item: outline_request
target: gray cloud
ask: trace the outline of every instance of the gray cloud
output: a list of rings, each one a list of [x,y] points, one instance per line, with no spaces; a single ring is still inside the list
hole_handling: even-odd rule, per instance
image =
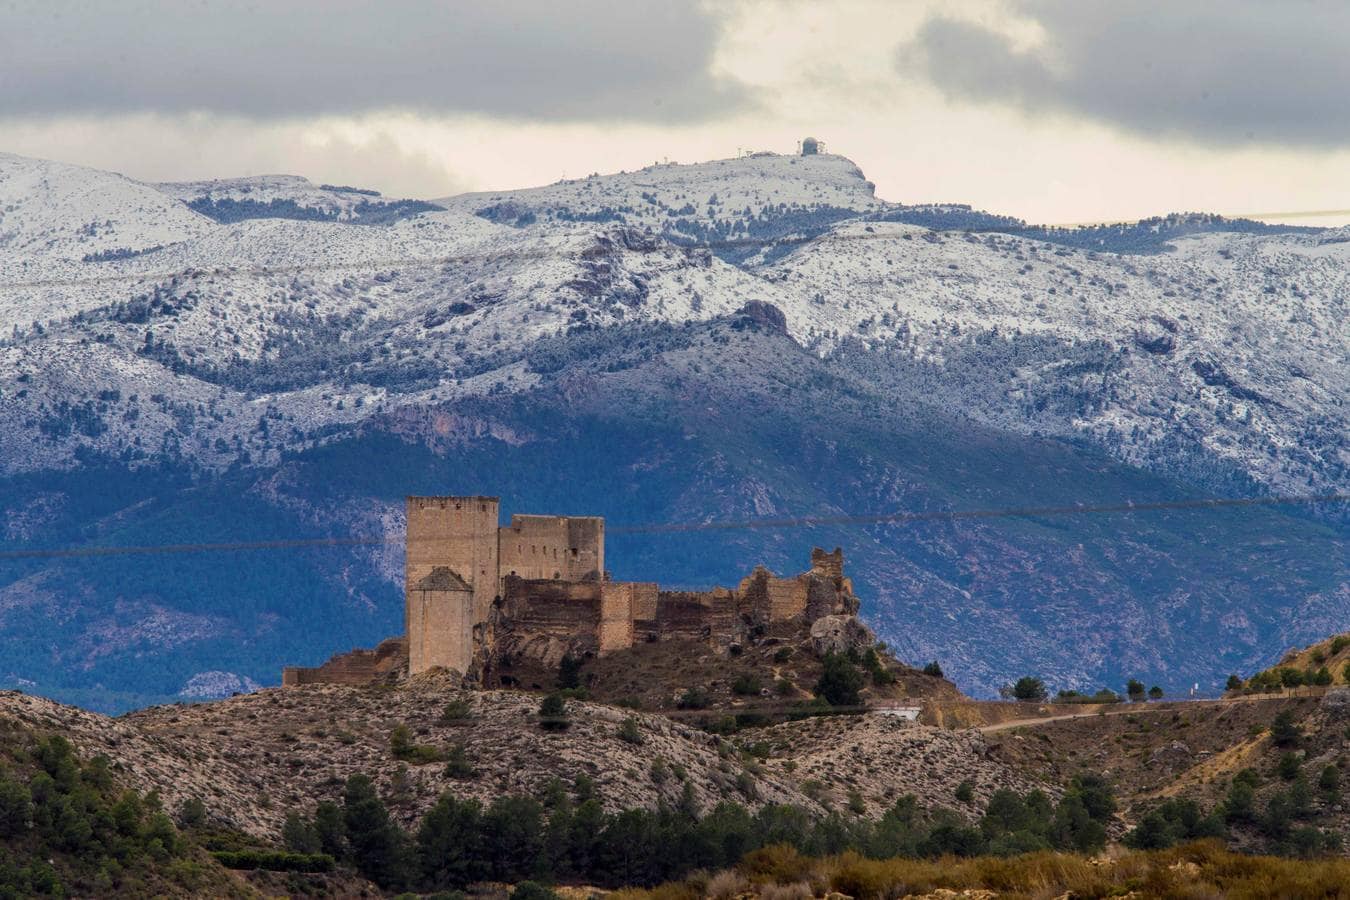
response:
[[[572,120],[686,121],[712,117],[749,102],[741,85],[714,78],[708,71],[720,24],[697,4],[662,0],[263,0],[136,0],[78,3],[67,0],[12,0],[0,3],[0,116],[200,111],[254,117],[279,117],[355,113],[394,108],[427,113],[480,113],[500,117]]]
[[[895,64],[902,74],[923,76],[952,98],[1012,105],[1029,112],[1055,111],[1084,116],[1145,135],[1181,138],[1211,144],[1251,143],[1316,146],[1342,145],[1350,138],[1350,6],[1340,2],[1231,0],[1222,3],[1143,0],[1122,3],[1081,0],[1014,0],[1014,9],[1044,28],[1045,42],[1023,53],[1001,34],[972,23],[939,16],[926,22],[914,40],[898,48]]]

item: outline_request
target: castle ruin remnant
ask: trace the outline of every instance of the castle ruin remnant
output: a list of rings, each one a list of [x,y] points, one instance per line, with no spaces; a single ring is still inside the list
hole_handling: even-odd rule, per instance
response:
[[[654,582],[614,582],[605,570],[603,518],[513,514],[508,525],[500,525],[500,498],[484,496],[411,496],[406,499],[405,634],[381,646],[382,654],[356,650],[315,669],[286,668],[283,684],[360,680],[364,671],[384,678],[395,653],[405,653],[407,674],[414,675],[434,669],[452,670],[473,683],[483,684],[497,661],[508,658],[555,666],[563,656],[603,655],[658,641],[695,641],[730,650],[751,636],[806,631],[828,619],[853,619],[859,609],[851,581],[844,576],[842,550],[813,549],[809,571],[783,578],[759,566],[733,590],[719,587],[706,591],[664,591]]]

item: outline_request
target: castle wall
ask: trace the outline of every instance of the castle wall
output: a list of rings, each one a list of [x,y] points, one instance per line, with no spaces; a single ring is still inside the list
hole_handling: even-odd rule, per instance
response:
[[[287,667],[283,669],[282,686],[322,683],[360,685],[394,675],[403,667],[407,649],[404,639],[393,638],[383,641],[375,650],[359,649],[335,656],[319,667]]]
[[[422,589],[415,588],[406,592],[405,600],[408,623],[407,633],[409,672],[415,674],[436,667],[452,669],[462,674],[469,673],[474,657],[473,632],[475,623],[473,591],[466,589]],[[418,584],[425,584],[433,580],[430,576]]]
[[[663,591],[659,594],[654,632],[660,640],[701,640],[711,636],[712,594],[708,592]]]
[[[405,586],[413,586],[437,567],[448,567],[471,588],[473,598],[471,623],[485,622],[499,590],[498,535],[499,500],[493,497],[468,496],[464,497],[408,497],[406,502],[407,520],[407,550],[405,568]],[[408,620],[409,634],[413,623]]]
[[[811,565],[813,571],[830,578],[843,578],[843,556],[842,549],[837,547],[833,552],[827,552],[820,548],[813,548],[811,555]]]
[[[633,620],[655,620],[659,593],[659,584],[652,582],[633,582],[632,586],[633,590]]]
[[[565,581],[600,580],[604,569],[603,549],[604,545],[603,519],[596,517],[573,517],[514,514],[509,525],[500,528],[498,534],[501,577],[512,574],[528,580],[556,579]]]
[[[736,593],[727,588],[714,588],[709,597],[709,621],[712,635],[723,644],[729,644],[738,632],[738,599]]]
[[[512,629],[525,633],[551,636],[564,640],[580,638],[585,642],[593,641],[598,645],[601,617],[601,599],[603,584],[599,582],[565,582],[549,580],[530,580],[508,575],[504,580],[503,615]]]
[[[605,582],[601,584],[599,631],[598,635],[599,653],[631,648],[635,640],[637,612],[650,608],[654,617],[657,599],[658,587],[655,583]]]
[[[805,614],[807,609],[808,586],[805,580],[800,578],[783,579],[775,576],[762,567],[757,567],[754,572],[740,583],[738,591],[741,598],[743,609],[754,619],[765,623],[786,621]]]

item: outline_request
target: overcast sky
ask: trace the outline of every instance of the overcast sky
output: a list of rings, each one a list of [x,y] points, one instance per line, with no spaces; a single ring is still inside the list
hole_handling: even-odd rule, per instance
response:
[[[962,202],[1043,222],[1098,221],[1198,209],[1234,214],[1350,208],[1350,4],[1312,0],[837,0],[547,0],[379,0],[0,0],[0,150],[109,168],[152,181],[284,172],[415,196],[530,185],[665,160],[689,162],[735,155],[740,149],[790,150],[809,133],[860,164],[886,200]],[[1350,222],[1349,213],[1313,221]]]

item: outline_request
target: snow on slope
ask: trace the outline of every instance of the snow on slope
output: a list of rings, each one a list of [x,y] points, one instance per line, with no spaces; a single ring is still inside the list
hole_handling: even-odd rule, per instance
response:
[[[87,256],[125,251],[135,253],[197,237],[210,231],[214,223],[154,188],[115,174],[77,166],[0,153],[0,280],[11,281],[37,277],[50,278],[68,273],[67,264],[78,263]]]
[[[1350,325],[1350,243],[1328,242],[1323,235],[1262,236],[1215,234],[1179,239],[1175,253],[1138,257],[1081,251],[1007,235],[938,233],[904,225],[850,223],[790,254],[782,261],[756,270],[781,293],[790,328],[805,343],[825,353],[847,342],[902,352],[952,370],[953,380],[979,386],[960,397],[961,405],[998,426],[1092,435],[1132,462],[1157,464],[1181,434],[1269,485],[1289,490],[1344,485],[1350,417],[1347,366]],[[1026,403],[1084,377],[1097,380],[1094,402],[1054,420]],[[959,372],[948,357],[967,356],[975,336],[1002,336],[979,354],[987,369]],[[1083,372],[1066,372],[1072,346],[1097,347],[1104,362]],[[1034,334],[1055,339],[1040,355],[1024,350],[997,352]]]
[[[686,166],[667,165],[524,190],[465,195],[437,201],[445,208],[374,226],[268,217],[217,225],[169,197],[254,197],[351,212],[337,192],[286,176],[151,187],[103,172],[0,156],[0,196],[5,198],[0,268],[0,410],[13,422],[0,437],[0,461],[7,470],[68,464],[81,443],[114,453],[163,441],[208,464],[226,465],[242,452],[268,460],[294,435],[359,421],[373,410],[437,402],[478,392],[528,389],[538,382],[521,360],[537,340],[634,321],[677,323],[731,313],[753,299],[778,305],[799,342],[822,353],[854,354],[902,394],[944,403],[999,427],[1091,438],[1127,461],[1170,466],[1178,452],[1208,454],[1272,487],[1344,486],[1350,479],[1347,304],[1350,252],[1345,230],[1301,235],[1212,234],[1177,240],[1175,252],[1144,256],[1089,252],[1008,235],[941,232],[875,219],[890,210],[852,162],[837,156],[794,157],[769,154]],[[809,225],[817,240],[732,265],[703,249],[676,247],[669,239],[742,237],[776,215],[788,235],[803,221],[785,210],[827,211]],[[92,262],[83,259],[95,250],[162,246],[153,252]]]
[[[790,156],[767,153],[695,164],[659,164],[629,173],[590,176],[538,188],[465,194],[438,200],[445,208],[471,213],[503,206],[513,213],[552,211],[593,217],[612,216],[612,220],[663,230],[673,218],[686,217],[707,220],[735,217],[755,217],[776,206],[831,207],[863,212],[879,210],[888,206],[874,197],[874,186],[853,162],[838,155]]]

